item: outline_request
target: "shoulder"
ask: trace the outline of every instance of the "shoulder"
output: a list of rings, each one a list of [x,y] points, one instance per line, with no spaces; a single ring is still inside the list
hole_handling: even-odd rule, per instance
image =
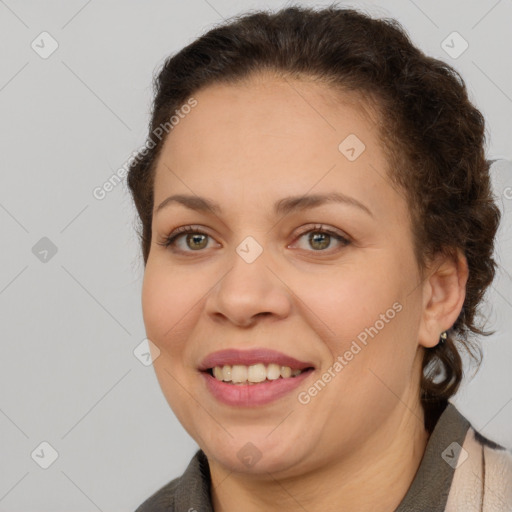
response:
[[[194,510],[199,510],[203,512],[211,512],[212,510],[210,499],[210,475],[208,461],[206,455],[200,449],[193,457],[185,471],[181,476],[172,480],[155,492],[138,507],[134,512],[178,512]]]
[[[512,450],[496,444],[475,432],[475,440],[482,446],[483,484],[485,484],[483,491],[484,498],[488,504],[493,504],[493,508],[489,510],[500,510],[512,512]]]
[[[512,450],[506,448],[482,435],[472,425],[468,430],[459,454],[448,499],[446,512],[462,510],[468,511],[501,512],[512,512]]]
[[[170,512],[174,510],[174,496],[180,481],[181,477],[179,477],[172,480],[155,492],[140,505],[134,512]]]

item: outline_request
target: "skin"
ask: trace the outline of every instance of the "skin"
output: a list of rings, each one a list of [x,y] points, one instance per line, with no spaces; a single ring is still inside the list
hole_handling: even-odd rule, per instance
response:
[[[423,348],[437,345],[440,333],[453,325],[463,305],[467,275],[466,259],[435,258],[422,281],[413,251],[411,225],[405,197],[386,179],[386,162],[371,109],[359,106],[352,93],[335,92],[321,84],[261,75],[242,85],[213,85],[194,94],[199,104],[176,126],[167,138],[156,169],[151,247],[145,271],[142,294],[143,317],[148,337],[161,352],[153,363],[163,393],[180,422],[208,456],[212,480],[212,500],[215,511],[254,510],[393,511],[407,492],[420,463],[428,440],[418,391]],[[299,389],[271,404],[250,408],[238,408],[220,403],[208,391],[196,367],[208,353],[227,348],[251,349],[260,347],[278,350],[315,366],[315,370]],[[298,391],[307,390],[346,351],[361,332],[373,325],[396,301],[403,307],[307,405],[297,401]],[[353,197],[368,207],[374,215],[347,204],[334,203],[278,216],[273,215],[273,203],[289,195],[301,196],[335,191]],[[223,212],[216,214],[194,211],[174,202],[156,213],[156,207],[168,196],[181,193],[202,196],[218,202]],[[159,244],[176,228],[192,224],[210,237],[199,241],[199,249],[182,234],[174,250]],[[331,237],[324,249],[308,241],[308,233],[318,224],[338,231],[350,241],[347,246]],[[261,245],[263,253],[250,265],[236,253],[236,247],[249,235]],[[355,134],[367,147],[355,161],[349,161],[337,147],[350,134]],[[236,453],[250,441],[262,457],[251,467],[242,464]]]

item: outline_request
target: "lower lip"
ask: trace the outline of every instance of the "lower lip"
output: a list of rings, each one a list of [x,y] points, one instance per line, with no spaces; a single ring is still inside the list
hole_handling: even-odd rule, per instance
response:
[[[267,404],[287,395],[297,388],[306,379],[313,373],[313,370],[308,370],[295,377],[285,378],[281,378],[271,381],[266,381],[255,384],[231,384],[218,380],[207,372],[201,372],[206,383],[207,388],[216,399],[223,403],[234,406],[246,407],[250,407]]]

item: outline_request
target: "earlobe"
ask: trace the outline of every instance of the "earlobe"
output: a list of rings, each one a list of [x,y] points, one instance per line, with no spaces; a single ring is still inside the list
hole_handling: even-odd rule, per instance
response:
[[[419,344],[427,348],[435,347],[440,341],[441,334],[449,329],[455,323],[463,306],[466,293],[466,285],[469,274],[467,260],[461,250],[457,248],[457,253],[452,256],[439,253],[429,266],[426,279],[423,285],[423,305],[422,318],[419,333]]]

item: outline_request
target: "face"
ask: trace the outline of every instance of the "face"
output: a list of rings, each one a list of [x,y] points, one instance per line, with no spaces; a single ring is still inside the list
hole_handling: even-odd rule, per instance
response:
[[[334,92],[318,84],[270,78],[235,86],[215,85],[194,93],[198,105],[174,127],[163,148],[155,174],[152,243],[144,275],[142,305],[147,336],[154,345],[154,367],[164,395],[180,422],[213,462],[231,470],[252,473],[278,472],[290,475],[311,470],[342,457],[355,456],[391,440],[417,397],[421,364],[418,336],[422,310],[422,294],[406,200],[389,182],[376,126],[368,109],[362,109],[348,93]],[[162,203],[172,195],[189,196],[188,201],[179,198]],[[176,231],[190,226],[196,233]]]

